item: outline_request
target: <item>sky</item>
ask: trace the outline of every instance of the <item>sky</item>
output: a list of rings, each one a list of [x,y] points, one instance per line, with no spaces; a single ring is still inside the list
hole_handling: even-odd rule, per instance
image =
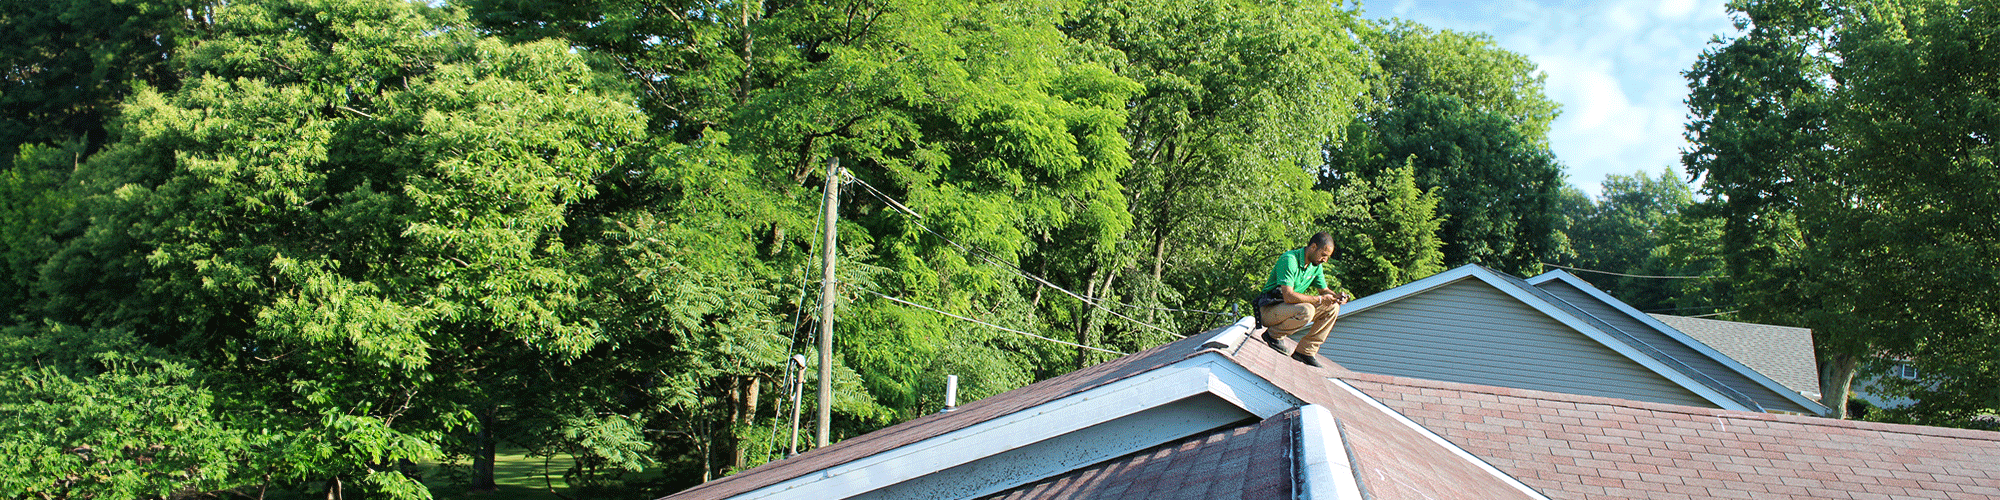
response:
[[[1557,159],[1564,164],[1570,182],[1595,197],[1607,175],[1629,175],[1643,171],[1654,176],[1670,168],[1685,181],[1678,157],[1686,144],[1682,134],[1687,119],[1686,82],[1680,73],[1690,68],[1714,36],[1734,37],[1734,29],[1722,0],[1375,0],[1363,2],[1364,17],[1372,19],[1398,18],[1453,31],[1487,33],[1502,48],[1528,56],[1546,75],[1546,95],[1562,105],[1561,115],[1553,122],[1549,140]]]

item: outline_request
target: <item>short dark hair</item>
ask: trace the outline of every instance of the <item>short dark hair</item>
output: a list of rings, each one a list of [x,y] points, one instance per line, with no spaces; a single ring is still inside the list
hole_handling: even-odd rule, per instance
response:
[[[1307,246],[1330,247],[1335,243],[1329,233],[1322,231],[1314,234],[1308,239]]]

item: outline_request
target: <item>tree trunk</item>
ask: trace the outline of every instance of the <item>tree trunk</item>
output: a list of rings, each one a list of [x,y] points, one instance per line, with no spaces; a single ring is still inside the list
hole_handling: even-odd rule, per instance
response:
[[[742,392],[742,398],[739,406],[741,410],[735,423],[740,424],[749,424],[755,419],[758,409],[760,393],[761,378],[754,376],[746,377],[747,384]],[[747,458],[747,449],[733,439],[734,445],[733,467],[741,471],[746,466]]]
[[[1111,301],[1114,296],[1112,289],[1117,273],[1116,269],[1107,272],[1102,286],[1098,290],[1100,304]],[[1105,305],[1107,309],[1111,305]],[[1099,328],[1105,330],[1109,328]]]
[[[1088,301],[1095,301],[1097,281],[1101,268],[1093,269],[1086,283],[1085,296],[1086,302],[1079,305],[1080,311],[1075,338],[1075,343],[1082,345],[1088,345],[1088,335],[1090,327],[1090,320],[1093,315],[1093,308]],[[1082,369],[1087,360],[1088,350],[1081,347],[1076,348],[1075,369]]]
[[[1168,239],[1167,232],[1161,231],[1156,234],[1153,250],[1153,257],[1152,276],[1155,282],[1162,282],[1163,278],[1164,262],[1165,254],[1167,250]]]
[[[495,469],[497,445],[493,430],[495,424],[497,408],[489,407],[478,410],[477,421],[478,428],[472,439],[472,473],[470,490],[474,492],[493,492],[498,490],[495,480]]]
[[[1840,353],[1831,353],[1822,360],[1819,369],[1819,377],[1821,393],[1821,403],[1831,410],[1829,417],[1841,419],[1849,419],[1848,402],[1851,385],[1857,369],[1859,358],[1855,355]]]

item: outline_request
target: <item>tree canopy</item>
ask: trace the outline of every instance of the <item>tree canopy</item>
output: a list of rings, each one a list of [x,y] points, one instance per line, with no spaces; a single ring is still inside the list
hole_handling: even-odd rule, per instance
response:
[[[295,494],[427,498],[446,476],[489,489],[500,447],[549,460],[577,496],[658,496],[785,456],[792,401],[788,388],[817,382],[787,361],[811,353],[816,321],[835,320],[834,437],[842,439],[937,410],[947,375],[960,377],[964,399],[978,399],[1234,320],[1276,255],[1331,230],[1341,251],[1329,268],[1337,288],[1372,294],[1469,262],[1529,275],[1545,262],[1718,276],[1698,283],[1611,285],[1664,308],[1743,303],[1739,318],[1814,326],[1849,360],[1876,351],[1912,358],[1937,374],[1911,418],[1938,422],[1989,410],[1994,302],[1976,283],[1994,276],[1993,201],[1992,166],[1992,2],[1738,3],[1747,33],[1717,45],[1692,71],[1690,173],[1706,176],[1701,202],[1671,176],[1615,177],[1598,201],[1567,187],[1546,135],[1557,111],[1534,64],[1483,35],[1364,20],[1348,2],[961,0],[754,2],[283,0],[142,2],[77,0],[0,6],[9,72],[0,92],[0,447],[5,491],[50,498]],[[834,317],[817,318],[818,261],[836,258]],[[820,204],[838,194],[836,248],[821,248]]]

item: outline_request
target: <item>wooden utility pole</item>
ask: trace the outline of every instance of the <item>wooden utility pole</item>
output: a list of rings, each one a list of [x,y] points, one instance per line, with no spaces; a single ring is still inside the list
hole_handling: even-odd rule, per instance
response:
[[[817,447],[826,447],[829,443],[832,393],[832,374],[833,324],[835,305],[835,295],[836,221],[838,192],[839,164],[837,158],[829,158],[826,171],[824,221],[823,227],[824,237],[822,249],[824,259],[820,305],[818,397]]]

